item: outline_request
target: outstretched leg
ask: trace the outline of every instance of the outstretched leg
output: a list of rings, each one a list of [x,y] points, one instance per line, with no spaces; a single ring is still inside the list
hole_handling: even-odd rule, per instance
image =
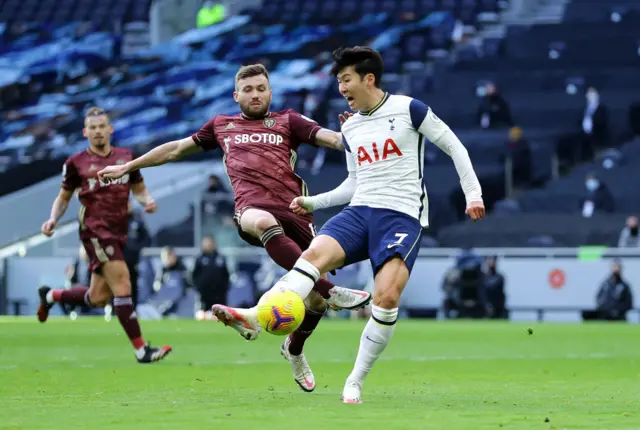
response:
[[[37,312],[38,320],[43,323],[47,320],[51,307],[56,303],[66,304],[74,306],[104,307],[112,298],[111,292],[103,277],[97,274],[93,274],[90,283],[90,287],[82,286],[75,286],[69,289],[52,289],[46,286],[40,287],[38,291],[40,298],[40,305]]]
[[[239,224],[243,232],[259,239],[272,260],[281,267],[287,270],[292,270],[302,255],[303,251],[296,241],[286,235],[283,228],[272,214],[263,210],[252,208],[246,210],[241,216]],[[324,277],[320,277],[311,288],[327,301],[328,305],[335,309],[359,309],[368,304],[371,298],[368,293],[359,292],[336,286]],[[311,240],[312,235],[305,236],[305,241]],[[311,223],[309,230],[313,227]]]
[[[337,241],[331,237],[324,235],[320,235],[313,239],[309,248],[305,251],[294,261],[291,254],[274,252],[283,244],[291,242],[292,246],[287,246],[288,252],[295,248],[299,251],[298,245],[285,235],[274,216],[267,212],[256,209],[249,209],[241,216],[240,223],[242,231],[255,237],[261,237],[261,241],[267,250],[271,249],[273,253],[272,259],[280,265],[286,264],[291,270],[272,289],[286,288],[295,292],[305,299],[317,284],[327,283],[332,286],[329,291],[329,297],[326,301],[331,307],[339,309],[358,309],[364,307],[370,302],[372,297],[370,293],[335,286],[321,277],[319,266],[326,273],[343,265],[345,258],[345,252]],[[222,305],[213,305],[212,310],[218,320],[231,327],[247,340],[253,340],[258,337],[260,330],[257,320],[257,307],[248,309],[232,308]],[[311,315],[308,322],[308,327],[319,322],[321,316]],[[303,344],[308,335],[299,337],[299,342]],[[273,248],[270,244],[275,240],[280,246]],[[308,259],[316,263],[311,263]]]

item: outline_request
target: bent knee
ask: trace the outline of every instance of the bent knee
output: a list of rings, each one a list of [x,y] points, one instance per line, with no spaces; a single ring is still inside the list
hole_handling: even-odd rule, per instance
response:
[[[337,242],[333,239],[325,236],[317,236],[312,242],[308,249],[303,252],[301,257],[315,266],[323,274],[342,266],[345,258],[344,252]]]
[[[327,305],[325,299],[321,295],[316,292],[312,290],[312,292],[308,295],[304,301],[306,308],[311,311],[319,313],[323,313],[327,310]]]
[[[385,309],[391,309],[399,307],[400,297],[400,292],[394,289],[389,288],[387,289],[377,290],[374,295],[373,302],[374,305]]]

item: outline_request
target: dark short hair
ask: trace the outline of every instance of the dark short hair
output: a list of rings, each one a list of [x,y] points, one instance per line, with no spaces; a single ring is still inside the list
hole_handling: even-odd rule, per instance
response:
[[[373,74],[375,79],[374,83],[376,87],[380,87],[384,67],[384,63],[380,54],[376,50],[366,47],[357,46],[350,48],[339,48],[332,53],[334,64],[331,70],[332,76],[337,76],[341,71],[350,66],[354,66],[354,68],[361,78],[368,74]]]
[[[236,75],[235,81],[237,86],[239,80],[261,75],[264,75],[269,81],[269,74],[265,66],[261,64],[254,64],[240,67]]]

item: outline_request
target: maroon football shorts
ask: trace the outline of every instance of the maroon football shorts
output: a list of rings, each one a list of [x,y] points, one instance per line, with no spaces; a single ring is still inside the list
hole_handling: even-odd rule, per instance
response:
[[[81,240],[89,260],[89,270],[93,272],[100,273],[100,267],[105,263],[111,261],[124,260],[124,254],[123,254],[125,242],[110,238],[107,239],[91,238]]]
[[[304,216],[295,214],[287,210],[266,209],[248,206],[237,210],[234,217],[234,221],[238,229],[239,235],[243,240],[251,245],[259,247],[263,247],[261,240],[250,235],[242,231],[240,223],[240,218],[245,211],[252,208],[265,211],[273,215],[283,229],[285,235],[294,241],[303,251],[306,250],[317,233],[315,225],[313,223],[313,216],[310,214]]]

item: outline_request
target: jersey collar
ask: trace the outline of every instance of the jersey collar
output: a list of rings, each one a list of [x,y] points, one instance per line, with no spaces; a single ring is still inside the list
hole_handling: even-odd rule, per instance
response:
[[[262,120],[271,116],[271,111],[269,111],[261,118],[251,118],[245,115],[241,112],[240,114],[243,119],[248,120]]]
[[[389,97],[389,93],[387,92],[386,91],[383,97],[379,103],[375,105],[372,109],[366,112],[362,111],[358,112],[362,115],[365,116],[370,116],[373,114],[382,107]]]
[[[107,158],[112,155],[113,151],[113,147],[111,147],[109,153],[105,155],[101,155],[93,151],[89,148],[86,150],[90,155],[102,158]]]

